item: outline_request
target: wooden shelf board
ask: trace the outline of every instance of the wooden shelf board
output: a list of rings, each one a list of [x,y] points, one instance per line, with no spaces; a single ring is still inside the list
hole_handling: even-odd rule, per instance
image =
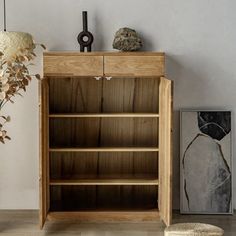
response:
[[[69,220],[90,221],[153,221],[160,220],[160,217],[159,212],[156,208],[151,210],[133,211],[89,211],[61,212],[53,212],[53,211],[48,213],[47,218],[49,220]]]
[[[83,113],[85,114],[81,113],[74,114],[66,113],[62,113],[58,114],[51,114],[50,113],[49,118],[96,118],[103,117],[107,118],[112,117],[110,118],[115,117],[122,118],[122,117],[126,118],[128,117],[133,118],[138,117],[136,118],[140,117],[149,118],[147,117],[154,118],[158,118],[159,116],[159,114],[155,113]]]
[[[52,152],[158,152],[159,150],[159,148],[153,147],[99,147],[95,148],[49,148],[49,151]]]
[[[143,179],[86,179],[68,180],[51,180],[50,183],[51,186],[55,186],[76,185],[80,186],[89,185],[113,185],[153,185],[157,186],[159,182],[158,179],[145,178]]]

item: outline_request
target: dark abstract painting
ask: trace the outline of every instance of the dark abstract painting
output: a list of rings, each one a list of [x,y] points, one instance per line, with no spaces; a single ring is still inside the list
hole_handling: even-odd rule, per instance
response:
[[[231,111],[181,111],[181,159],[180,163],[181,173],[181,213],[212,214],[232,214],[232,158],[231,147],[232,143],[231,130]]]

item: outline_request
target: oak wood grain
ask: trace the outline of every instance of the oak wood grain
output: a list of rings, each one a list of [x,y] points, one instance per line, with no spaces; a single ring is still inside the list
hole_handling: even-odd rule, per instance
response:
[[[159,198],[159,207],[161,219],[165,222],[166,225],[170,225],[172,217],[172,111],[173,102],[172,91],[173,93],[172,81],[162,77],[160,83],[160,103],[159,108],[160,106],[159,131],[159,182],[160,188],[159,195],[158,200]]]
[[[40,151],[39,174],[39,185],[40,191],[39,189],[40,208],[39,212],[40,226],[42,228],[44,224],[47,217],[47,214],[50,207],[49,186],[49,133],[48,135],[49,129],[49,121],[48,116],[49,112],[48,93],[49,92],[48,85],[48,81],[49,80],[45,79],[40,82],[39,87],[39,91],[40,99],[39,97],[40,117]]]
[[[134,118],[138,117],[138,118],[142,117],[147,118],[147,117],[154,118],[154,117],[158,118],[159,116],[159,114],[155,113],[73,113],[75,114],[67,113],[57,113],[59,114],[54,113],[49,115],[50,118],[88,118],[103,118],[101,117],[110,118]]]
[[[152,75],[159,76],[163,76],[164,74],[164,56],[160,55],[161,56],[149,56],[147,55],[143,56],[139,56],[137,55],[133,56],[129,55],[131,56],[105,56],[104,59],[104,74],[107,76],[154,76]]]
[[[50,113],[105,113],[158,113],[159,91],[159,77],[142,78],[127,78],[125,77],[115,78],[109,81],[103,79],[98,81],[91,77],[60,77],[54,76],[49,78],[50,98]]]
[[[48,221],[55,220],[66,220],[70,219],[72,220],[93,221],[101,221],[99,222],[106,221],[157,221],[160,219],[158,211],[154,209],[155,210],[139,211],[90,211],[70,212],[50,212],[48,216]]]
[[[46,76],[50,76],[54,75],[63,76],[67,75],[76,76],[102,76],[103,74],[103,56],[73,56],[75,55],[67,56],[49,56],[45,55],[44,58],[44,75]]]
[[[114,52],[107,51],[87,52],[69,51],[49,51],[42,54],[45,56],[58,56],[56,57],[65,56],[165,56],[165,53],[163,52],[155,52],[151,51],[139,52],[122,52],[112,51]]]
[[[159,148],[155,147],[100,147],[98,148],[49,148],[49,152],[158,152],[159,150]]]
[[[157,186],[158,184],[158,179],[145,178],[143,179],[123,179],[125,178],[119,179],[105,179],[97,178],[95,179],[82,179],[62,180],[63,179],[55,180],[50,180],[50,185],[52,186],[75,185],[79,185],[83,186],[83,185],[87,186],[94,185],[98,186],[101,185],[125,185],[153,185]]]
[[[82,118],[56,118],[50,119],[50,147],[60,147],[69,148],[78,147],[82,148],[105,147],[158,147],[158,119],[150,117],[151,118],[141,117],[127,117],[123,118],[117,117],[106,117],[98,118],[84,117]]]

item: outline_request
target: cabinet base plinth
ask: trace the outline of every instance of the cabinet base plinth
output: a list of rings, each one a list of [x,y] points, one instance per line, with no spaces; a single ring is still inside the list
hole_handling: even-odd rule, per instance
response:
[[[156,210],[149,210],[145,211],[90,211],[68,212],[49,212],[47,218],[49,220],[69,220],[90,221],[153,221],[160,220],[159,212]]]

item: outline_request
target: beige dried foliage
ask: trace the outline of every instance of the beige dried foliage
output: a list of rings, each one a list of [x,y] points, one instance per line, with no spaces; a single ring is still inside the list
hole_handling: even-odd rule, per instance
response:
[[[32,61],[36,57],[35,53],[26,48],[21,50],[21,55],[15,55],[13,60],[8,61],[4,58],[4,54],[0,51],[0,142],[4,144],[7,139],[10,140],[10,138],[7,134],[7,132],[4,127],[6,123],[10,122],[10,116],[2,116],[1,111],[4,106],[9,103],[14,103],[14,97],[18,96],[22,96],[22,91],[25,92],[28,85],[30,81],[34,78],[40,80],[41,78],[39,74],[31,75],[28,67],[34,64],[28,62]],[[39,45],[44,49],[47,48],[43,45]]]

